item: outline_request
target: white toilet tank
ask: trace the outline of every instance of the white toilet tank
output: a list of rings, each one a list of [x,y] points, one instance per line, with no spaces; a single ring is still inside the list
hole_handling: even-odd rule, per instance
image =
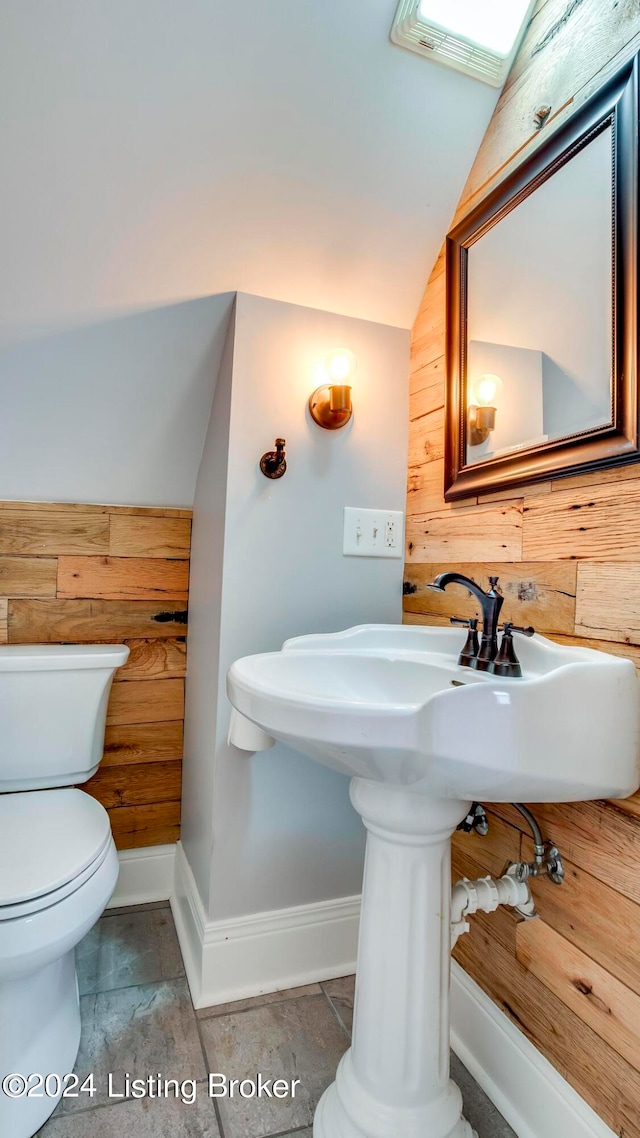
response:
[[[129,650],[125,645],[0,645],[0,792],[59,787],[84,782],[94,774],[102,757],[107,706],[114,671],[128,658]]]

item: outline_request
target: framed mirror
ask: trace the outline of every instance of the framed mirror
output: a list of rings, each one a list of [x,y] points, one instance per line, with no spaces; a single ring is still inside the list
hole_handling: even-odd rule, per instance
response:
[[[638,347],[638,58],[623,68],[462,221],[447,237],[447,386],[445,416],[445,499],[451,500],[546,479],[640,460],[637,351]]]

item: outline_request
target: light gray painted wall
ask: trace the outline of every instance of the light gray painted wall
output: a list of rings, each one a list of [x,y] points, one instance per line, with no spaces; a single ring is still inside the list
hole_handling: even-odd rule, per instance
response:
[[[404,509],[407,451],[409,334],[402,330],[241,294],[236,306],[225,513],[221,620],[218,634],[217,601],[221,534],[212,538],[219,516],[224,440],[216,401],[196,493],[190,606],[197,634],[189,639],[187,690],[183,840],[209,918],[219,919],[352,894],[360,890],[364,839],[361,823],[349,804],[346,779],[281,746],[252,757],[225,743],[230,709],[224,690],[224,677],[231,662],[240,655],[279,648],[288,636],[314,631],[331,631],[368,621],[400,621],[403,561],[342,557],[342,518],[344,505]],[[319,378],[316,367],[331,349],[343,346],[355,352],[359,365],[353,386],[354,418],[349,428],[331,435],[309,420],[306,403]],[[271,483],[257,469],[260,456],[278,436],[286,437],[289,469],[283,479]],[[205,705],[209,708],[207,727],[199,719]],[[219,702],[215,731],[213,706]]]
[[[0,380],[3,412],[0,418],[0,497],[4,499],[172,506],[191,506],[233,296],[229,294],[135,313],[0,348]]]
[[[182,780],[182,813],[181,842],[201,886],[206,881],[212,854],[214,759],[219,709],[219,694],[222,690],[219,649],[222,617],[222,589],[225,549],[225,530],[229,460],[230,426],[235,330],[235,306],[234,302],[216,384],[210,419],[205,425],[206,439],[197,481],[191,549],[188,648],[184,753]]]

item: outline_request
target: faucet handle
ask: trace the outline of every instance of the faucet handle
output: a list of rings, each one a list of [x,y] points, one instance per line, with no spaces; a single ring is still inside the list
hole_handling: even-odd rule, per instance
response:
[[[502,628],[503,635],[499,650],[490,666],[491,673],[497,676],[504,677],[518,678],[522,676],[522,669],[515,651],[512,634],[515,626],[510,622],[505,622]]]
[[[467,639],[458,657],[458,664],[462,666],[472,666],[472,661],[476,660],[479,651],[478,626],[478,617],[467,618],[450,617],[450,624],[457,625],[469,628]]]
[[[516,654],[513,642],[513,633],[516,632],[527,637],[533,636],[535,632],[534,627],[519,627],[510,622],[504,622],[502,629],[503,635],[500,647],[490,669],[495,676],[518,678],[522,676],[522,669]]]

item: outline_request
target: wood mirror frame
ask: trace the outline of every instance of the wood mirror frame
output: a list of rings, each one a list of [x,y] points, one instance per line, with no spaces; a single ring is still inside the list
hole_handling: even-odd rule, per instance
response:
[[[460,222],[446,237],[447,372],[445,418],[445,497],[447,501],[563,476],[640,461],[640,443],[637,352],[638,343],[638,55],[601,87],[581,108]],[[611,126],[612,134],[613,291],[612,296],[612,423],[471,464],[466,464],[467,432],[467,288],[468,254],[470,247],[597,136]]]

